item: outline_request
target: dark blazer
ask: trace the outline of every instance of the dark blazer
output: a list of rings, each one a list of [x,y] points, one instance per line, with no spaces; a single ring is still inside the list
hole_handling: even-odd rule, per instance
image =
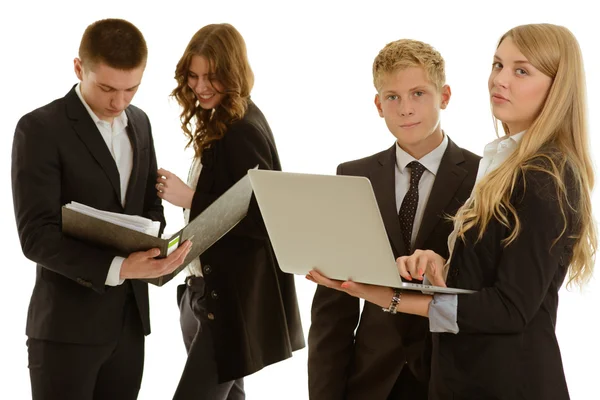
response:
[[[247,216],[235,227],[200,256],[206,287],[208,310],[214,318],[208,322],[214,341],[219,381],[230,381],[253,373],[268,365],[291,357],[292,352],[305,347],[293,276],[282,272],[279,268],[257,204],[253,197]],[[263,114],[251,100],[244,118],[229,126],[223,138],[213,143],[209,149],[204,150],[201,159],[203,165],[190,211],[190,220],[200,213],[251,169],[258,165],[260,169],[281,170],[280,162],[271,130]]]
[[[458,296],[457,322],[459,334],[433,334],[433,352],[430,394],[432,399],[564,400],[569,399],[559,348],[555,334],[559,290],[563,284],[572,255],[573,235],[577,235],[576,210],[569,210],[569,205],[565,203],[567,218],[566,230],[560,239],[554,244],[564,226],[554,183],[548,174],[538,171],[528,171],[525,176],[526,188],[521,177],[511,199],[521,223],[521,230],[516,240],[506,247],[501,244],[511,231],[494,219],[490,222],[481,240],[476,243],[477,230],[466,231],[466,243],[457,240],[449,270],[448,283],[452,286],[477,290],[475,294]],[[568,188],[571,205],[576,196],[572,188]],[[574,182],[574,177],[564,180],[567,185]]]
[[[392,315],[382,312],[381,307],[366,302],[361,314],[358,298],[318,285],[313,301],[312,310],[312,322],[309,333],[309,391],[311,400],[361,399],[380,400],[387,399],[406,361],[415,376],[425,385],[429,377],[429,360],[425,352],[429,326],[426,318],[403,314]],[[449,140],[434,182],[415,243],[416,249],[431,249],[444,256],[448,256],[447,239],[453,227],[444,215],[453,215],[470,195],[476,176],[480,157],[460,148]],[[364,176],[370,179],[395,257],[408,254],[403,241],[397,212],[395,191],[396,143],[390,149],[363,159],[342,164],[338,167],[337,174]]]
[[[61,205],[75,201],[103,210],[147,217],[164,223],[163,208],[154,188],[157,166],[149,120],[143,111],[133,106],[127,107],[128,127],[127,131],[133,148],[133,165],[124,209],[121,204],[120,184],[117,166],[93,120],[72,87],[66,96],[23,116],[17,124],[12,151],[12,186],[15,214],[22,250],[27,258],[37,263],[36,280],[28,312],[26,334],[33,338],[72,343],[91,344],[107,343],[118,338],[122,327],[124,305],[129,292],[134,294],[145,334],[150,334],[148,295],[147,284],[137,280],[127,281],[116,287],[104,286],[114,252],[61,235]]]

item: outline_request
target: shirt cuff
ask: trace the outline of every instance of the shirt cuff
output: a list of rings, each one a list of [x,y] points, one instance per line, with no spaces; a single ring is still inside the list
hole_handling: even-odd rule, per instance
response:
[[[125,281],[122,279],[120,279],[120,273],[123,262],[125,258],[116,256],[112,261],[109,269],[105,284],[109,286],[116,286],[120,285]]]
[[[457,322],[457,316],[458,296],[453,294],[435,294],[429,306],[429,317],[430,331],[440,333],[453,333],[455,334],[459,332],[459,328]]]

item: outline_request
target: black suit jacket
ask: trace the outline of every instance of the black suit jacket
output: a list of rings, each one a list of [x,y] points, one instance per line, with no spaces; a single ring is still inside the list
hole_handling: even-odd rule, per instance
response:
[[[305,347],[293,276],[282,272],[279,268],[256,201],[253,197],[246,217],[235,227],[200,256],[207,293],[208,310],[214,318],[208,323],[213,334],[219,381],[228,381],[251,374],[268,365],[290,357],[292,352]],[[213,143],[209,149],[204,150],[201,160],[203,165],[196,188],[190,212],[190,220],[200,213],[257,164],[260,169],[281,170],[280,162],[271,130],[263,114],[250,100],[244,119],[235,122],[229,126],[223,138]]]
[[[61,205],[75,201],[103,210],[147,217],[164,223],[163,208],[154,188],[157,166],[149,120],[143,111],[133,106],[127,107],[128,126],[127,131],[133,148],[133,165],[124,208],[121,204],[120,184],[117,166],[93,120],[72,87],[66,96],[23,116],[17,124],[12,151],[12,186],[15,215],[22,249],[26,257],[37,263],[36,280],[28,310],[26,333],[29,337],[71,343],[91,344],[104,343],[118,338],[122,326],[124,305],[128,294],[134,294],[145,334],[150,334],[148,294],[147,284],[136,280],[127,281],[116,287],[104,286],[114,252],[62,235],[61,228]]]
[[[382,312],[381,307],[366,302],[361,315],[359,300],[342,292],[319,286],[314,296],[312,308],[312,321],[309,333],[309,386],[310,398],[314,400],[361,399],[382,400],[387,399],[406,361],[416,377],[423,382],[427,382],[429,375],[429,362],[426,344],[429,330],[427,318],[403,314],[392,315]],[[460,148],[450,140],[443,156],[428,200],[415,243],[415,249],[431,249],[444,256],[448,256],[447,241],[453,226],[444,216],[454,214],[470,195],[476,176],[480,157]],[[396,144],[390,149],[363,159],[342,164],[338,167],[337,174],[364,176],[370,179],[395,257],[407,254],[399,224],[395,193]]]
[[[457,313],[458,334],[433,333],[433,350],[431,388],[430,393],[432,399],[539,400],[565,400],[569,399],[559,348],[555,333],[559,291],[564,281],[572,255],[573,237],[580,235],[577,226],[578,210],[570,209],[568,203],[564,202],[567,221],[564,225],[554,182],[548,174],[538,171],[528,171],[517,184],[511,199],[521,223],[521,230],[516,240],[506,247],[501,244],[510,234],[510,230],[494,219],[489,223],[481,240],[476,242],[478,232],[475,228],[465,233],[466,243],[458,239],[453,252],[448,277],[448,285],[476,290],[473,295],[459,295]],[[575,179],[570,174],[565,181],[571,206],[576,206],[577,193],[573,189]],[[564,227],[565,231],[560,239],[555,242]]]

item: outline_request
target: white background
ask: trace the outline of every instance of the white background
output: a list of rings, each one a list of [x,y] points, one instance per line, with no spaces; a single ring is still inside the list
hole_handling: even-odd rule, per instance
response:
[[[3,277],[0,293],[0,386],[3,399],[26,399],[30,397],[24,329],[27,308],[35,276],[35,265],[22,255],[15,227],[10,186],[10,153],[15,125],[22,115],[66,94],[76,80],[72,64],[85,26],[98,19],[112,17],[126,18],[142,29],[149,47],[149,61],[141,87],[133,102],[149,114],[153,127],[159,165],[185,177],[192,152],[183,150],[185,140],[179,126],[177,104],[167,96],[176,84],[173,78],[175,66],[191,36],[201,27],[209,23],[230,22],[244,35],[256,80],[252,96],[269,121],[276,139],[284,171],[333,174],[338,163],[372,154],[393,145],[393,138],[373,106],[372,60],[386,43],[401,38],[413,38],[433,44],[447,60],[447,80],[454,93],[443,118],[443,127],[456,143],[480,155],[484,144],[494,139],[486,85],[497,40],[507,29],[523,23],[548,22],[565,25],[575,33],[582,47],[587,75],[590,111],[599,109],[600,67],[597,43],[600,33],[592,2],[574,1],[415,1],[383,1],[359,2],[309,1],[265,3],[258,1],[168,1],[155,6],[146,1],[57,2],[21,1],[0,6],[0,142],[4,195],[0,196],[3,252]],[[597,335],[600,328],[600,286],[597,278],[581,292],[561,290],[557,332],[572,400],[593,399],[599,375],[596,362],[600,356]],[[145,372],[139,399],[171,399],[186,358],[180,334],[174,287],[184,278],[180,277],[162,288],[150,287],[152,334],[147,338]],[[306,349],[296,352],[292,359],[269,367],[246,379],[247,399],[307,399]],[[310,325],[310,306],[315,286],[301,277],[296,278],[305,334]],[[167,231],[174,231],[182,226],[181,210],[166,204]],[[599,117],[590,114],[590,128],[594,157],[600,156]],[[597,190],[594,197],[596,216],[600,205]]]

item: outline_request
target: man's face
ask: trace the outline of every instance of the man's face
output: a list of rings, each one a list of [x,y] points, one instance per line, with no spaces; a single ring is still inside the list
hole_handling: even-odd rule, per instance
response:
[[[101,62],[89,67],[83,65],[80,59],[76,58],[74,61],[75,72],[81,83],[80,87],[82,96],[86,102],[99,119],[112,123],[115,117],[119,116],[130,104],[141,82],[145,67],[145,63],[131,70],[122,70],[113,68]]]
[[[385,74],[382,78],[381,85],[375,99],[375,103],[380,116],[385,119],[386,124],[391,133],[395,136],[400,147],[417,159],[433,150],[441,143],[443,136],[440,123],[440,111],[446,107],[450,99],[451,94],[449,86],[445,85],[440,91],[429,79],[424,69],[419,67],[412,67]]]

